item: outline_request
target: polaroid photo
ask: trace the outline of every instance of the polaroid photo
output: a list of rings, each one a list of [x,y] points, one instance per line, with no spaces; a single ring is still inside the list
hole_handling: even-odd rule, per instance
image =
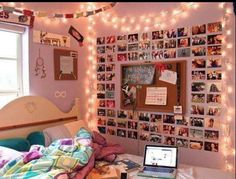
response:
[[[162,135],[152,134],[150,134],[150,142],[153,142],[161,144],[162,142]]]
[[[164,58],[167,59],[172,58],[176,58],[176,49],[167,49],[169,50],[164,50]]]
[[[138,126],[138,122],[134,121],[128,121],[128,128],[130,129],[137,130]]]
[[[181,147],[188,148],[189,142],[187,139],[177,138],[176,139],[176,145],[177,147]]]
[[[180,106],[174,106],[174,114],[182,114],[182,106],[178,105]]]
[[[198,105],[191,105],[191,114],[198,115],[204,115],[204,106]]]
[[[217,106],[207,106],[207,115],[212,116],[220,116],[221,112],[221,108]]]
[[[97,63],[105,63],[106,62],[106,58],[105,55],[97,55]]]
[[[113,83],[106,83],[106,90],[109,91],[115,91],[115,84]]]
[[[137,120],[138,116],[138,112],[134,111],[130,111],[132,110],[128,111],[127,112],[127,118],[133,120]]]
[[[144,112],[140,112],[138,113],[139,117],[139,120],[142,121],[150,121],[150,113]]]
[[[176,40],[174,39],[170,39],[172,40],[164,40],[164,48],[167,49],[172,48],[176,48]]]
[[[106,134],[106,127],[98,126],[97,125],[98,131],[102,134]]]
[[[135,61],[139,60],[139,56],[138,52],[128,52],[128,60],[131,61]]]
[[[218,34],[214,35],[208,35],[207,40],[208,45],[217,45],[222,44],[223,36],[222,34]]]
[[[218,140],[219,138],[219,131],[211,130],[205,130],[205,139],[212,140]]]
[[[176,38],[176,36],[177,34],[175,29],[170,29],[172,30],[164,30],[164,39],[167,38]]]
[[[106,41],[107,44],[110,44],[115,43],[116,39],[114,35],[110,36],[107,36]]]
[[[115,53],[115,45],[107,45],[106,48],[106,53]]]
[[[207,41],[206,38],[206,36],[193,36],[192,39],[192,46],[203,45],[205,45]]]
[[[117,52],[122,52],[127,51],[127,44],[125,43],[120,43],[118,44],[117,45]]]
[[[193,26],[192,29],[192,35],[205,34],[206,32],[206,24],[202,24],[202,25]]]
[[[206,59],[200,58],[196,59],[193,59],[192,62],[192,69],[201,68],[206,68]]]
[[[100,116],[106,116],[106,110],[104,109],[99,109],[101,108],[97,109],[97,115]]]
[[[204,127],[204,118],[194,117],[190,117],[190,126],[199,127]]]
[[[100,118],[100,116],[97,120],[97,124],[100,125],[106,125],[106,119],[104,118]]]
[[[134,139],[138,139],[138,132],[134,131],[128,131],[128,138]]]
[[[155,122],[156,123],[157,122],[161,123],[162,121],[162,115],[160,114],[155,114],[151,113],[150,116],[150,122]]]
[[[192,56],[196,57],[197,56],[205,56],[206,54],[206,47],[204,46],[198,46],[196,47],[192,47]]]
[[[185,117],[184,115],[184,117],[177,119],[179,118],[175,119],[176,123],[176,125],[181,125],[188,126],[189,121],[189,117]]]
[[[150,52],[140,52],[139,55],[139,60],[151,60],[151,56]]]
[[[127,126],[127,121],[123,119],[116,119],[117,125],[117,127],[122,128],[126,128]]]
[[[190,128],[189,131],[189,136],[190,138],[194,138],[203,139],[204,135],[203,135],[204,133],[203,134],[203,130],[199,129],[196,129]]]
[[[207,28],[209,33],[213,33],[222,32],[223,27],[222,26],[222,22],[216,22],[212,23],[208,23],[207,25]]]
[[[207,68],[221,68],[222,66],[222,59],[218,57],[219,58],[210,57],[212,58],[208,58],[207,61]]]
[[[127,118],[127,111],[122,110],[118,110],[117,113],[117,117],[120,118]]]
[[[204,92],[205,90],[206,84],[203,82],[193,82],[191,86],[192,93],[193,92]]]
[[[207,83],[207,92],[210,93],[218,93],[222,91],[222,89],[221,82],[210,82],[212,83]]]
[[[139,49],[139,44],[138,43],[134,43],[132,44],[128,44],[128,51],[138,51]]]
[[[152,34],[152,40],[163,39],[164,37],[164,31],[162,30],[158,30],[160,31],[153,31]]]
[[[177,136],[188,137],[189,133],[189,128],[183,127],[176,127],[176,134]]]
[[[122,137],[126,137],[126,130],[122,129],[117,129],[117,136]]]
[[[115,108],[115,100],[106,100],[106,107],[109,108]]]
[[[178,48],[181,48],[190,47],[190,38],[182,38],[177,40],[178,44]]]
[[[141,132],[139,135],[139,139],[143,141],[149,141],[150,138],[150,134],[146,132]]]
[[[163,117],[163,123],[165,123],[174,124],[175,122],[174,115],[170,115],[164,114]]]
[[[163,125],[163,132],[164,134],[175,135],[175,126],[169,125]]]
[[[105,100],[98,100],[98,107],[106,107],[106,106],[105,103],[106,105]]]
[[[127,61],[127,53],[120,53],[122,54],[117,54],[117,61],[120,61],[118,62],[123,61]]]
[[[177,50],[178,57],[190,57],[190,48],[182,48],[180,49]]]
[[[110,99],[114,99],[115,97],[115,92],[113,91],[106,91],[105,94],[106,92],[105,96],[106,94],[106,98]]]
[[[115,73],[106,73],[106,81],[113,81],[115,78]]]
[[[165,136],[164,137],[164,144],[166,145],[170,145],[174,146],[175,144],[175,137]]]
[[[209,118],[205,118],[205,125],[204,123],[205,128],[209,128],[218,129],[220,128],[220,120],[215,118],[211,118],[213,117]]]
[[[164,41],[162,40],[157,40],[159,41],[156,40],[154,41],[152,41],[152,50],[159,50],[164,48]]]
[[[157,133],[162,133],[162,124],[154,123],[150,123],[150,132]]]
[[[119,42],[126,43],[127,41],[127,35],[118,35],[117,38],[117,42]]]
[[[178,37],[185,37],[190,35],[190,33],[191,29],[188,27],[181,27],[183,28],[179,28],[178,27],[177,32]]]
[[[204,70],[200,70],[198,71],[192,71],[192,80],[205,80],[206,78],[206,72]]]
[[[111,71],[115,71],[115,64],[106,64],[106,71],[110,72]]]
[[[222,78],[222,71],[220,70],[208,70],[207,73],[207,80],[221,80]]]
[[[151,45],[150,41],[143,41],[139,43],[139,50],[150,50],[151,49]]]
[[[116,123],[115,119],[112,118],[108,118],[107,121],[107,126],[111,126],[116,127]]]
[[[116,117],[116,111],[113,109],[107,109],[107,117]]]
[[[105,99],[105,91],[101,91],[97,93],[97,99]]]
[[[139,129],[142,131],[149,131],[149,123],[147,122],[139,122]]]
[[[116,130],[113,128],[107,128],[107,134],[112,135],[116,135]]]
[[[115,58],[115,54],[108,54],[107,57],[107,62],[115,62],[116,61]]]
[[[138,38],[139,40],[138,35],[139,34],[129,34],[128,37],[128,43],[138,42]]]
[[[97,64],[97,72],[105,72],[106,68],[105,69],[105,64]]]
[[[105,46],[98,46],[97,49],[97,54],[104,54],[105,52]]]
[[[216,103],[220,104],[221,102],[221,94],[207,94],[207,103]]]
[[[97,45],[101,45],[105,44],[105,37],[98,37],[97,40]]]
[[[105,84],[99,83],[97,85],[97,91],[105,91]]]
[[[205,94],[192,93],[191,96],[191,102],[194,103],[205,103]]]
[[[159,60],[164,59],[164,51],[163,50],[160,50],[156,51],[152,51],[152,59],[155,60]]]
[[[97,80],[100,81],[105,81],[105,74],[100,73],[98,74],[97,75]]]
[[[204,142],[204,150],[212,152],[218,152],[219,150],[219,144],[214,142]]]
[[[145,33],[141,33],[140,37],[140,41],[146,41],[144,42],[150,41],[150,37],[148,32],[143,32]]]
[[[189,145],[190,149],[202,150],[203,148],[203,141],[191,140],[190,141]]]
[[[215,55],[222,55],[222,46],[221,45],[217,45],[215,46],[208,46],[207,49],[207,54],[208,56]]]
[[[175,122],[177,120],[183,120],[183,118],[184,118],[182,114],[175,114],[174,117]]]

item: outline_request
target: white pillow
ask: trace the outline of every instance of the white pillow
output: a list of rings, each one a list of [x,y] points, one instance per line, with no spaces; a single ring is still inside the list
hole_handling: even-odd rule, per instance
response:
[[[86,120],[79,120],[77,121],[66,123],[64,125],[68,130],[73,138],[77,133],[81,127],[85,128],[86,129],[91,132],[91,131],[88,126],[86,122],[84,121]]]
[[[0,160],[12,160],[24,154],[23,153],[23,152],[16,151],[16,150],[1,146],[0,147]]]

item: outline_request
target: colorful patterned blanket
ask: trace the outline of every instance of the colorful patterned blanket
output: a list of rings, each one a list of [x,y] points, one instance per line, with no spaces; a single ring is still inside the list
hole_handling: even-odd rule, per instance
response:
[[[91,147],[92,137],[90,133],[85,129],[81,128],[74,138],[62,139],[57,140],[52,143],[49,147],[45,147],[38,145],[32,145],[30,151],[25,155],[19,157],[5,164],[0,170],[0,179],[26,179],[30,178],[34,179],[41,178],[39,179],[66,178],[72,178],[76,171],[80,170],[84,166],[87,164],[94,150]]]

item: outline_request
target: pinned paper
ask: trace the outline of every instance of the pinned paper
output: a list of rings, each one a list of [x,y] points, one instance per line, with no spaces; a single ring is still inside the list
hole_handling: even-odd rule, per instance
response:
[[[167,88],[165,87],[148,87],[146,88],[147,92],[146,90],[146,95],[145,104],[148,105],[166,105],[167,103]]]
[[[167,83],[176,84],[177,78],[177,73],[173,71],[167,70],[163,70],[165,71],[161,72],[161,76],[160,76],[159,80],[167,82]]]

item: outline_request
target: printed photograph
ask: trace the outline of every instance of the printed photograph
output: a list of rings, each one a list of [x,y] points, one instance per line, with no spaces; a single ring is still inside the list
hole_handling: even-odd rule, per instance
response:
[[[222,44],[223,35],[221,34],[218,34],[214,35],[208,35],[207,40],[208,45],[217,45]]]
[[[100,45],[105,44],[105,37],[98,37],[97,40],[97,45]]]
[[[139,129],[143,131],[149,131],[149,123],[145,122],[139,122]]]
[[[206,76],[205,71],[201,70],[202,71],[192,71],[192,80],[205,80]]]
[[[97,124],[100,125],[106,125],[106,119],[104,118],[100,118],[100,116],[97,120]]]
[[[163,132],[164,134],[175,135],[175,126],[169,125],[163,125]]]
[[[98,46],[97,49],[97,54],[101,54],[105,53],[105,46]]]
[[[133,120],[131,119],[137,120],[138,113],[137,115],[138,112],[130,110],[131,111],[127,111],[127,118]]]
[[[178,57],[190,57],[190,48],[182,48],[180,49],[177,50]]]
[[[122,137],[126,137],[126,130],[121,129],[117,129],[117,136]]]
[[[207,40],[206,41],[206,36],[193,36],[192,39],[192,46],[201,45],[205,45]]]
[[[113,81],[115,77],[115,73],[106,73],[106,81]]]
[[[138,137],[138,133],[135,131],[128,131],[128,138],[135,139],[139,138]]]
[[[105,55],[97,55],[97,63],[105,63],[106,60]]]
[[[100,116],[106,116],[106,110],[104,109],[97,109],[97,115]]]
[[[164,37],[164,31],[162,30],[158,30],[160,31],[153,31],[152,34],[152,40],[163,39]]]
[[[127,118],[127,111],[121,110],[117,110],[117,117],[120,118]]]
[[[221,80],[222,78],[222,74],[221,70],[208,70],[207,73],[207,80]]]
[[[150,134],[145,132],[141,132],[139,135],[139,139],[145,141],[149,141],[150,135]]]
[[[219,138],[219,131],[209,130],[205,130],[205,139],[212,140],[218,140]]]
[[[164,48],[168,49],[169,48],[176,48],[176,40],[174,39],[170,39],[172,40],[164,40]]]
[[[164,58],[164,51],[162,50],[158,50],[160,51],[152,51],[152,59],[155,60],[160,60]]]
[[[206,24],[202,24],[202,25],[193,26],[192,29],[192,35],[205,34],[206,32]]]
[[[164,50],[164,58],[167,59],[172,58],[176,58],[176,50],[174,49],[167,49],[169,50]]]
[[[115,43],[116,39],[114,35],[110,36],[107,36],[106,41],[107,39],[106,43],[107,41],[107,44]]]
[[[128,52],[128,60],[131,61],[135,61],[139,60],[139,56],[138,52]]]
[[[177,31],[178,37],[185,37],[190,35],[190,33],[191,29],[188,27],[181,27],[183,28],[178,28]]]
[[[98,75],[97,73],[97,80],[100,81],[105,81],[105,74],[103,74],[99,73]]]
[[[106,53],[115,53],[115,45],[107,45],[106,48]]]
[[[205,68],[206,66],[206,60],[201,58],[197,59],[193,59],[192,62],[192,67],[193,69],[200,68]]]
[[[106,67],[106,71],[115,71],[115,64],[107,64]]]
[[[207,103],[219,103],[220,105],[221,101],[221,94],[207,94]]]
[[[160,124],[154,123],[150,123],[150,132],[158,133],[162,133],[162,125]]]
[[[97,67],[97,72],[105,72],[105,64],[98,64]]]
[[[183,127],[176,127],[176,135],[184,137],[188,137],[189,133],[189,128]]]
[[[114,99],[115,97],[115,92],[113,91],[106,91],[105,94],[106,98],[110,99]]]
[[[105,104],[105,100],[98,100],[98,107],[106,107]]]
[[[175,122],[174,115],[168,115],[164,114],[163,117],[163,123],[165,123],[174,124]]]
[[[150,52],[139,52],[139,60],[151,60],[151,56]]]
[[[111,118],[108,118],[107,122],[107,126],[111,126],[115,127],[116,125],[116,123],[115,119]]]
[[[117,127],[122,128],[126,128],[127,126],[127,121],[123,119],[116,119],[117,123]]]
[[[192,55],[195,56],[205,56],[206,54],[206,47],[204,46],[199,46],[195,47],[192,47]]]
[[[106,107],[111,108],[115,108],[115,100],[106,100]]]
[[[125,43],[120,43],[118,44],[117,45],[117,52],[122,52],[127,51],[127,44]]]
[[[115,55],[113,54],[108,54],[107,57],[107,62],[115,62]]]
[[[123,54],[117,54],[117,61],[127,61],[127,54],[125,53],[121,53]]]
[[[142,41],[144,42],[140,42],[139,45],[139,50],[150,50],[151,49],[151,45],[150,41]]]
[[[97,85],[97,91],[105,91],[105,84],[99,83]]]
[[[134,43],[132,44],[128,44],[128,51],[138,51],[139,49],[139,44],[138,43]]]
[[[220,45],[216,45],[218,46],[208,46],[207,49],[207,55],[211,56],[212,55],[222,55],[222,46]]]
[[[167,145],[175,145],[175,138],[174,137],[164,136],[164,144]]]
[[[179,147],[183,147],[188,148],[189,142],[187,139],[177,138],[176,139],[176,146]]]
[[[107,109],[107,117],[116,117],[116,111],[113,109]]]
[[[164,47],[164,41],[162,40],[158,40],[160,41],[152,41],[152,50],[157,50],[165,48]]]
[[[178,39],[178,48],[186,47],[190,47],[190,38],[180,38],[182,39]]]
[[[189,148],[190,147],[192,149],[202,150],[203,148],[203,141],[190,140]]]
[[[193,138],[197,138],[202,139],[204,135],[203,134],[203,130],[197,129],[189,129],[189,137]]]
[[[117,42],[121,42],[126,43],[127,39],[127,35],[120,35],[118,36],[117,37]]]
[[[128,37],[128,43],[137,42],[138,42],[138,38],[139,40],[138,35],[139,34],[129,34]]]
[[[184,116],[183,118],[179,119],[175,119],[177,125],[183,125],[188,126],[189,120],[189,118]]]
[[[201,92],[205,91],[205,83],[203,82],[193,82],[191,86],[192,91],[195,92]]]
[[[204,150],[212,152],[218,152],[219,150],[219,144],[214,142],[204,142]]]
[[[97,93],[97,99],[105,99],[105,91],[101,91]]]
[[[207,68],[218,68],[222,67],[221,58],[208,58],[207,61]]]
[[[172,30],[164,30],[164,38],[176,38],[176,34],[177,36],[176,31],[175,29],[170,29]]]
[[[150,122],[162,122],[162,115],[160,114],[152,114],[151,112],[150,117]]]
[[[138,115],[139,113],[139,120],[142,121],[150,121],[150,113],[139,112]]]
[[[99,126],[97,127],[99,132],[103,134],[106,134],[106,127]]]
[[[112,135],[116,135],[116,130],[112,128],[107,128],[107,134]]]
[[[150,134],[150,142],[161,143],[162,143],[162,135],[152,134]]]
[[[208,23],[207,28],[209,33],[214,33],[223,31],[222,30],[222,23],[220,22],[215,22],[213,23]]]
[[[207,106],[207,115],[214,116],[220,116],[221,112],[221,108],[217,106]]]
[[[109,91],[115,91],[115,84],[113,83],[107,83],[106,86],[106,90]]]
[[[200,115],[204,115],[204,106],[196,105],[191,105],[191,114]]]
[[[149,33],[147,32],[143,32],[145,33],[142,33],[140,37],[140,41],[150,41]]]
[[[190,117],[190,125],[196,127],[204,127],[204,118],[192,117]]]
[[[138,122],[132,121],[128,121],[128,128],[130,129],[137,130],[138,124]]]
[[[219,129],[220,125],[220,123],[219,119],[211,118],[205,118],[205,124],[204,124],[206,128],[210,128]]]

